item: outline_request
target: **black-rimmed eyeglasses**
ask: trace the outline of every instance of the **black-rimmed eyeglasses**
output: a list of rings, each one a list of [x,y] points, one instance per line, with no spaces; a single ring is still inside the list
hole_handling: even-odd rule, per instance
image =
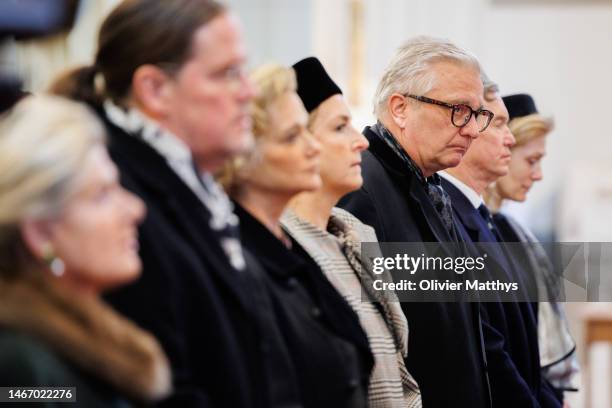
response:
[[[494,113],[488,110],[484,109],[473,110],[469,105],[463,104],[452,104],[422,96],[406,94],[404,96],[426,103],[437,105],[451,109],[451,121],[453,125],[459,128],[466,126],[474,115],[479,131],[479,132],[483,132],[489,125],[494,117]]]

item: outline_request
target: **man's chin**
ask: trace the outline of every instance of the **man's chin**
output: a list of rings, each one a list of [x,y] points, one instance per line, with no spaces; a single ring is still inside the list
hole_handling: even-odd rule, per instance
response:
[[[460,164],[464,154],[456,153],[455,154],[448,156],[444,162],[443,161],[444,168],[452,168],[457,166]]]
[[[501,167],[503,168],[498,168],[494,175],[498,178],[498,179],[507,175],[509,171],[508,167]]]

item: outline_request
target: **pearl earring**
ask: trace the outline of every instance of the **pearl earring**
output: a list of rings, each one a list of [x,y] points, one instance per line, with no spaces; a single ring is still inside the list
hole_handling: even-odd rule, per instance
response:
[[[64,274],[65,270],[65,264],[60,258],[55,256],[52,246],[50,244],[46,244],[43,250],[43,259],[51,271],[54,276],[60,277]]]
[[[54,276],[59,277],[63,275],[65,271],[65,264],[60,258],[56,257],[54,257],[49,266]]]

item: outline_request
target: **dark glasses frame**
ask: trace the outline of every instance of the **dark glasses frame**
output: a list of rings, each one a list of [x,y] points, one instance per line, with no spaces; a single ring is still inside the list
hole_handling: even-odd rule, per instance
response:
[[[410,94],[404,94],[405,97],[409,97],[421,102],[440,106],[451,109],[451,123],[456,127],[461,128],[467,125],[473,116],[479,126],[479,132],[483,132],[490,124],[494,117],[494,113],[488,110],[484,109],[473,110],[469,105],[463,104],[453,104],[422,96]],[[456,114],[469,110],[470,114],[459,120],[456,118]],[[479,124],[478,119],[481,115],[487,118],[486,123],[483,125]]]

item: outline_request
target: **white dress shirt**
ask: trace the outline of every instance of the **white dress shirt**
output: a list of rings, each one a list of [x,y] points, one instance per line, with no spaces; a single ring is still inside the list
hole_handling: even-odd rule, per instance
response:
[[[441,177],[445,179],[452,184],[462,192],[468,199],[475,209],[478,209],[484,202],[483,197],[470,187],[464,183],[460,180],[445,171],[440,171],[436,173]]]

